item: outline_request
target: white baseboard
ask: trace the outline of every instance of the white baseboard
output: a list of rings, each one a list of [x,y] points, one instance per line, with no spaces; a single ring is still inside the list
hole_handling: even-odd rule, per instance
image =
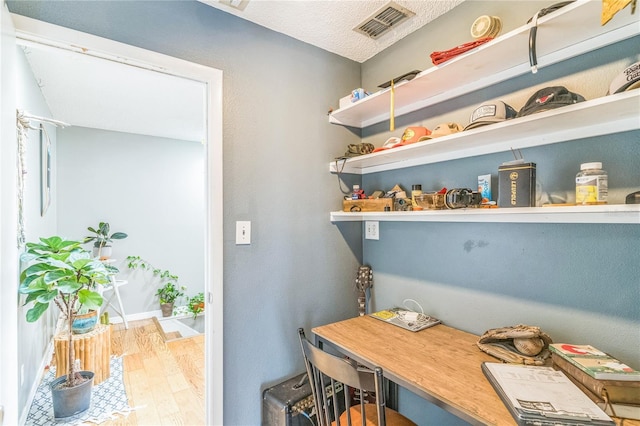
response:
[[[163,317],[161,310],[154,310],[150,311],[133,314],[127,315],[126,316],[127,321],[132,321],[148,319],[155,317],[159,319],[166,319],[170,317]],[[118,324],[123,323],[123,318],[116,314],[109,317],[109,321],[113,324]],[[173,316],[173,318],[178,318],[189,317],[193,314],[185,314]],[[200,316],[204,315],[204,312],[197,315]]]
[[[134,314],[126,315],[127,321],[133,321],[140,320],[149,319],[153,317],[162,317],[162,310],[155,310],[153,311],[143,312]],[[115,315],[112,317],[111,315],[109,318],[110,323],[114,324],[118,324],[123,323],[122,317]]]

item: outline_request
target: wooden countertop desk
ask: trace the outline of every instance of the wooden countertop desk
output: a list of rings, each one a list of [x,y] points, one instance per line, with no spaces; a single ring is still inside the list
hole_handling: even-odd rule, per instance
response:
[[[412,332],[367,316],[362,316],[318,327],[311,329],[319,341],[328,343],[344,354],[369,367],[379,366],[383,369],[385,377],[449,412],[473,424],[506,425],[516,425],[515,421],[480,369],[483,361],[501,362],[481,351],[476,345],[478,336],[442,324],[417,332]],[[629,425],[639,425],[640,421],[616,419],[616,424]]]
[[[321,341],[329,343],[341,352],[366,366],[378,366],[383,369],[385,377],[451,413],[473,424],[512,425],[516,423],[482,372],[481,365],[483,361],[500,362],[482,351],[475,345],[479,337],[441,324],[418,332],[412,332],[367,316],[362,316],[314,328],[313,332]]]

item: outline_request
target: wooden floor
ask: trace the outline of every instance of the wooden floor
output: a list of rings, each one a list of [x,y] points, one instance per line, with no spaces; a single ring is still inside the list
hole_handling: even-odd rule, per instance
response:
[[[205,425],[204,344],[204,335],[165,342],[163,335],[153,320],[130,321],[128,331],[122,324],[112,325],[112,354],[123,355],[124,382],[130,406],[136,409],[127,416],[101,424],[103,425]]]

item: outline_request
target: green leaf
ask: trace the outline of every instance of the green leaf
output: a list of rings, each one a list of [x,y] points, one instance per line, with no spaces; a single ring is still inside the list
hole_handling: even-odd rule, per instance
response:
[[[38,291],[40,292],[35,292],[28,294],[23,305],[24,306],[34,301],[40,296],[45,293],[47,292],[45,291]]]
[[[58,290],[62,293],[68,294],[72,294],[76,292],[82,288],[82,284],[79,283],[75,281],[65,280],[63,280],[58,282]]]
[[[36,299],[38,303],[44,304],[46,303],[47,304],[57,297],[58,293],[55,289],[54,291],[44,292],[43,292],[39,295],[38,295]]]
[[[57,269],[44,274],[43,277],[44,282],[48,285],[54,284],[63,279],[71,279],[74,275],[73,270],[61,270]]]
[[[52,248],[57,248],[61,246],[62,240],[59,236],[53,236],[49,238],[40,238],[40,241],[45,245]]]
[[[75,269],[78,270],[85,268],[86,266],[92,262],[92,259],[83,258],[79,258],[77,259],[72,261],[72,264]]]
[[[50,265],[57,268],[69,270],[73,270],[72,266],[67,263],[66,262],[66,261],[70,254],[66,253],[61,259],[60,257],[62,256],[54,256],[46,262]]]
[[[65,249],[63,250],[71,251],[80,248],[81,242],[72,240],[63,240],[58,246],[59,250]]]
[[[19,292],[23,294],[28,294],[41,291],[48,291],[48,287],[45,283],[43,277],[38,277],[28,284],[29,285],[22,284],[19,289]]]
[[[117,232],[113,234],[112,234],[110,238],[113,239],[123,239],[127,237],[128,235],[125,233],[121,232]]]
[[[37,258],[38,258],[38,255],[34,253],[27,251],[20,254],[20,260],[25,263],[31,262],[32,261]]]
[[[36,302],[34,306],[30,309],[28,310],[26,314],[26,318],[28,322],[34,322],[38,320],[47,309],[49,306],[48,302],[45,304]]]
[[[37,263],[30,266],[26,269],[23,272],[26,277],[34,275],[41,275],[47,272],[55,269],[56,268],[52,266],[45,263]]]
[[[98,309],[102,305],[103,301],[103,297],[98,293],[87,289],[83,289],[78,292],[78,301],[84,306],[89,309]]]

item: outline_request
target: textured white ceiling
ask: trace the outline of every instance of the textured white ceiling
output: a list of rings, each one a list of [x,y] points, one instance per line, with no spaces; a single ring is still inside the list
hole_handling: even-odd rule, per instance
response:
[[[399,5],[413,11],[416,15],[406,20],[375,40],[351,30],[388,2],[387,0],[251,0],[243,2],[244,10],[234,8],[215,0],[199,0],[214,7],[265,27],[358,62],[363,62],[463,2],[463,0],[393,0]]]

